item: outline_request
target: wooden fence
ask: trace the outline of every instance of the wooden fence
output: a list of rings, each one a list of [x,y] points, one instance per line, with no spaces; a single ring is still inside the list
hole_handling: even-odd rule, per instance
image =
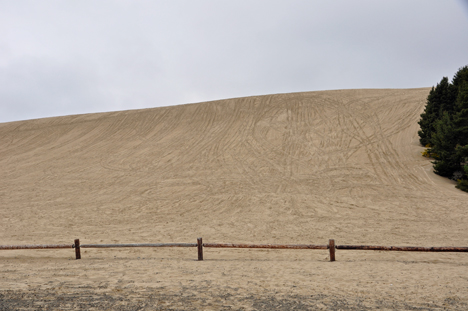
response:
[[[75,239],[73,244],[41,245],[0,245],[0,250],[40,249],[56,249],[75,248],[75,259],[81,259],[81,248],[115,248],[138,247],[196,247],[198,251],[198,260],[203,260],[203,248],[245,248],[268,249],[329,249],[330,261],[335,261],[335,250],[366,250],[389,251],[435,252],[468,252],[468,247],[426,247],[404,246],[382,246],[360,245],[336,245],[334,240],[330,239],[328,244],[322,245],[300,244],[293,245],[275,244],[237,244],[215,243],[203,243],[202,238],[198,238],[196,243],[152,243],[130,244],[80,244],[80,239]]]

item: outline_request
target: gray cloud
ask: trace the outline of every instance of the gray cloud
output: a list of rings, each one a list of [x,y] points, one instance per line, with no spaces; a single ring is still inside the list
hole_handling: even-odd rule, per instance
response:
[[[241,1],[191,1],[185,0],[163,1],[19,1],[0,1],[0,122],[60,115],[161,106],[252,95],[347,88],[406,88],[432,86],[444,76],[452,76],[459,67],[468,64],[468,18],[466,1],[404,0],[388,1],[281,1],[269,0]]]

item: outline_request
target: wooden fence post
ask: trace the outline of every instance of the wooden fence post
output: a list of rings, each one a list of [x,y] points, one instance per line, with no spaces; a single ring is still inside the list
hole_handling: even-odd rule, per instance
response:
[[[76,259],[81,259],[80,247],[80,243],[79,239],[75,239],[74,244]]]
[[[200,237],[201,238],[197,238],[198,254],[198,259],[199,261],[203,261],[203,247],[202,238]]]
[[[335,261],[335,243],[334,239],[329,239],[329,246],[330,260],[331,262]]]

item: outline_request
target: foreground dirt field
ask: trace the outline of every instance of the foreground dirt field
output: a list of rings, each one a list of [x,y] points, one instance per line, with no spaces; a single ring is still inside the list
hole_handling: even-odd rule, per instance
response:
[[[433,174],[430,160],[421,157],[417,134],[419,115],[423,111],[429,88],[397,90],[345,90],[260,96],[162,108],[61,117],[0,124],[0,244],[71,244],[76,237],[83,243],[135,243],[196,242],[196,237],[203,237],[204,242],[249,243],[326,244],[331,237],[339,244],[353,244],[411,246],[468,246],[468,194],[455,189],[453,183]],[[159,310],[367,310],[464,310],[468,309],[468,254],[353,251],[337,250],[335,263],[328,262],[328,252],[321,250],[285,250],[205,249],[205,261],[197,261],[196,249],[82,249],[82,260],[74,260],[74,250],[44,250],[0,251],[0,310],[32,309]]]

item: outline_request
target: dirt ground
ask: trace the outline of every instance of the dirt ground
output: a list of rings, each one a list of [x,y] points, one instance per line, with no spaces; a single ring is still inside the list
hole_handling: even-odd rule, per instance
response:
[[[417,133],[419,116],[423,111],[429,88],[420,89],[346,90],[267,95],[161,108],[59,117],[0,124],[0,245],[49,244],[72,244],[77,237],[83,244],[196,242],[197,237],[203,237],[204,242],[276,244],[326,244],[333,238],[338,245],[355,244],[397,246],[468,246],[468,194],[455,189],[453,182],[433,174],[430,159],[422,158]],[[130,249],[82,249],[82,260],[74,260],[74,250],[0,250],[0,310],[372,310],[468,310],[468,255],[464,253],[427,253],[336,250],[336,262],[330,262],[326,250],[205,249],[205,261],[198,261],[196,248],[134,248]]]
[[[318,294],[303,296],[296,295],[280,296],[273,294],[267,294],[260,296],[237,296],[234,291],[208,297],[187,296],[182,292],[178,293],[164,294],[157,290],[142,292],[137,292],[130,290],[118,293],[100,293],[93,289],[88,290],[58,291],[5,291],[0,293],[0,310],[85,310],[217,310],[344,310],[466,310],[468,305],[455,299],[447,298],[442,304],[430,303],[418,303],[401,301],[385,298],[373,300],[363,297],[352,297]],[[195,293],[207,289],[197,288]]]

